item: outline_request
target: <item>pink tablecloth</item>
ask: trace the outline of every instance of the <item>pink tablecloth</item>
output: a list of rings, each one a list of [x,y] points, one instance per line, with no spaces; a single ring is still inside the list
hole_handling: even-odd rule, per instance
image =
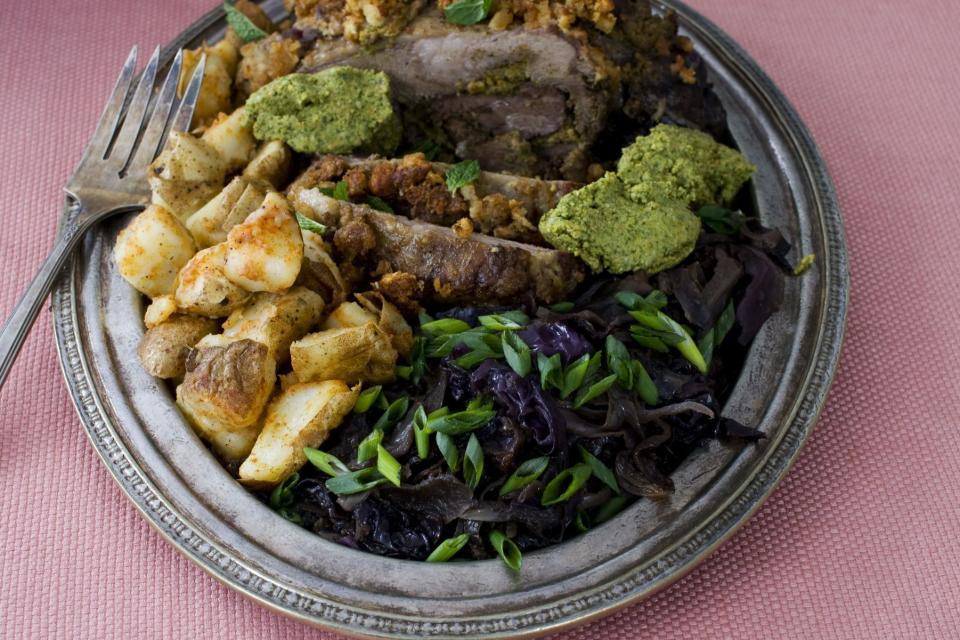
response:
[[[784,484],[748,525],[697,570],[665,592],[563,638],[758,638],[809,637],[852,638],[958,637],[960,630],[960,337],[960,92],[958,88],[960,8],[953,0],[740,0],[696,0],[692,3],[742,43],[783,89],[809,125],[834,173],[845,218],[851,256],[852,300],[846,349],[837,381],[815,435]],[[161,539],[125,499],[86,441],[64,388],[56,361],[49,315],[43,315],[0,398],[0,636],[8,638],[335,638],[260,608],[210,578]],[[153,3],[116,0],[7,2],[0,18],[0,310],[5,316],[52,242],[63,182],[77,160],[123,58],[133,42],[149,50],[213,6],[213,0],[167,0]]]

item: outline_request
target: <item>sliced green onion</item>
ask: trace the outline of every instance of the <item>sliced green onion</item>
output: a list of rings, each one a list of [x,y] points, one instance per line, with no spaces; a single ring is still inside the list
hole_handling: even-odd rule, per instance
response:
[[[353,412],[362,414],[369,410],[377,400],[382,390],[382,386],[378,385],[363,390],[358,396],[353,409]]]
[[[559,354],[554,354],[548,358],[544,354],[537,352],[537,360],[540,377],[541,388],[546,390],[550,387],[561,389],[563,382],[563,373],[561,360]]]
[[[698,348],[708,369],[711,363],[715,345],[715,329],[713,328],[707,331],[698,343]]]
[[[482,427],[495,417],[495,412],[491,409],[469,409],[464,411],[448,414],[428,419],[426,426],[432,432],[444,433],[448,435],[456,435],[466,433]]]
[[[357,462],[362,463],[372,459],[376,456],[384,434],[382,430],[374,429],[359,443],[357,451]]]
[[[459,452],[452,437],[439,431],[435,436],[438,449],[452,472],[458,471],[459,467]]]
[[[717,320],[715,327],[715,345],[721,344],[726,336],[732,328],[735,322],[735,308],[732,298],[724,308]]]
[[[595,511],[592,518],[594,526],[598,525],[610,519],[623,509],[627,502],[626,496],[618,495],[613,497]]]
[[[700,351],[688,332],[678,323],[658,309],[655,313],[643,311],[639,312],[634,311],[630,313],[641,325],[653,330],[676,336],[677,342],[673,346],[702,373],[707,374],[707,366]]]
[[[482,476],[484,465],[484,454],[481,446],[475,434],[472,433],[468,441],[463,461],[464,471],[464,477],[468,486],[472,489],[476,489]]]
[[[333,455],[314,448],[304,447],[303,451],[309,462],[328,475],[333,476],[350,473],[349,467]]]
[[[288,507],[292,504],[294,498],[293,493],[293,489],[299,481],[299,474],[295,472],[289,475],[278,485],[272,491],[269,498],[269,505],[275,510]]]
[[[407,411],[409,403],[409,397],[403,396],[390,403],[386,410],[375,423],[373,428],[376,430],[384,431],[401,420]]]
[[[607,392],[609,389],[618,378],[617,374],[612,374],[587,387],[582,387],[575,398],[574,407],[578,408],[589,402],[599,396]]]
[[[470,325],[463,321],[455,318],[440,318],[442,319],[433,320],[421,325],[421,331],[425,334],[433,336],[458,334],[467,331],[471,329]]]
[[[549,463],[549,457],[543,456],[527,460],[520,465],[516,469],[501,487],[498,495],[503,496],[518,490],[530,484],[540,477],[547,467]]]
[[[557,303],[548,307],[552,311],[556,313],[567,313],[573,311],[576,305],[573,302],[565,301],[563,302]]]
[[[562,502],[573,496],[586,482],[592,474],[592,470],[589,464],[581,463],[562,471],[550,481],[544,489],[541,499],[542,506],[548,506]]]
[[[634,388],[636,392],[645,403],[649,405],[656,405],[659,401],[659,394],[658,389],[641,362],[638,360],[633,360],[631,364],[633,370]]]
[[[368,467],[348,473],[344,473],[328,479],[325,484],[328,490],[338,495],[350,495],[363,492],[373,488],[388,481],[375,467]]]
[[[590,366],[591,356],[588,354],[584,354],[564,370],[560,392],[561,398],[565,399],[581,386],[586,378]]]
[[[400,474],[401,466],[394,456],[381,445],[377,445],[377,469],[380,474],[396,486],[400,486],[401,482]]]
[[[413,424],[414,435],[418,456],[422,461],[428,457],[430,445],[429,434],[425,427],[427,420],[427,416],[422,404],[418,406],[414,415]]]
[[[426,562],[444,562],[455,556],[467,543],[469,539],[469,534],[465,533],[446,539],[440,543],[426,559]]]
[[[499,314],[495,314],[480,316],[478,318],[479,323],[486,328],[496,331],[511,331],[523,328],[529,321],[529,317],[521,311],[517,310]]]
[[[503,355],[508,365],[521,377],[526,377],[530,372],[532,364],[531,361],[531,351],[527,344],[513,331],[504,331],[501,335]]]
[[[582,533],[587,532],[591,527],[591,522],[589,516],[584,512],[578,512],[575,519],[574,523],[578,531]]]
[[[600,460],[580,445],[579,450],[584,463],[590,467],[592,475],[609,487],[618,494],[622,492],[611,469]]]
[[[515,571],[520,571],[522,562],[522,555],[519,549],[514,542],[499,530],[493,530],[489,533],[488,538],[491,544],[506,565],[511,569]]]

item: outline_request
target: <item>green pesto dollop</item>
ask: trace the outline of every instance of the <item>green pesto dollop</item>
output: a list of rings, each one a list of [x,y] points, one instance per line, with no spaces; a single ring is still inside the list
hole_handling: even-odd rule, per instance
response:
[[[673,266],[683,260],[694,249],[700,230],[700,219],[681,202],[668,200],[655,200],[639,203],[629,197],[625,183],[615,173],[609,172],[597,181],[564,196],[553,210],[543,216],[539,228],[545,239],[554,246],[575,254],[594,270],[621,273],[638,270],[654,273]]]
[[[673,200],[696,206],[710,204],[728,205],[757,168],[736,150],[718,143],[708,133],[681,127],[661,124],[652,129],[649,135],[640,137],[623,151],[617,167],[617,173],[627,186],[630,197],[637,202],[656,200]]]
[[[382,72],[348,67],[335,67],[312,74],[293,74],[277,78],[251,95],[246,104],[247,118],[251,122],[254,136],[261,140],[282,140],[297,152],[345,154],[355,152],[393,154],[401,139],[401,124],[393,109],[389,77]]]

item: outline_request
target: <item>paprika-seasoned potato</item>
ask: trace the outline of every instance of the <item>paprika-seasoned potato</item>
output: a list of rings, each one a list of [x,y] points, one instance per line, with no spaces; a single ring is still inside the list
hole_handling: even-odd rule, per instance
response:
[[[167,209],[183,222],[219,192],[223,185],[226,173],[226,166],[218,151],[210,145],[188,133],[172,131],[165,148],[147,170],[148,179],[152,192],[152,202]]]
[[[138,346],[137,352],[144,369],[153,376],[168,379],[184,376],[188,351],[202,338],[219,330],[219,326],[216,320],[195,316],[175,314],[169,318],[146,331]]]
[[[293,157],[290,149],[281,141],[276,140],[263,143],[243,171],[242,176],[251,181],[262,181],[267,182],[277,189],[284,187],[288,181]]]
[[[223,190],[188,218],[185,225],[200,248],[208,247],[225,241],[230,230],[245,219],[262,204],[267,192],[259,185],[251,183],[238,175],[225,186]]]
[[[271,402],[267,409],[263,428],[249,456],[240,467],[239,474],[241,481],[250,486],[266,487],[273,486],[298,469],[306,462],[303,447],[318,447],[352,410],[361,387],[357,385],[352,389],[339,379],[320,382],[295,384],[287,388]]]
[[[228,115],[220,113],[202,134],[202,140],[218,151],[228,174],[239,170],[246,166],[256,152],[257,142],[253,136],[252,130],[245,118],[245,107],[240,107]]]
[[[166,294],[153,299],[151,303],[147,308],[144,315],[144,324],[148,330],[163,322],[173,315],[177,310],[176,302],[173,294]]]
[[[391,382],[395,376],[394,370],[397,356],[388,336],[380,330],[373,321],[361,326],[329,329],[308,335],[292,343],[290,349],[292,367],[300,381],[312,381],[338,379],[350,382],[362,381],[374,383]]]
[[[249,304],[233,312],[223,324],[223,333],[207,338],[197,346],[227,343],[243,339],[251,339],[267,346],[272,357],[279,363],[289,360],[289,348],[292,341],[304,335],[319,322],[324,306],[323,299],[317,294],[303,287],[293,287],[288,292],[256,294]]]
[[[175,392],[177,403],[201,437],[211,443],[218,454],[230,461],[242,460],[253,446],[259,431],[258,421],[276,383],[276,364],[266,346],[252,340],[242,340],[225,345],[192,349],[187,356],[185,377]]]
[[[174,296],[178,308],[184,312],[210,317],[225,317],[249,300],[250,294],[229,280],[224,273],[226,257],[226,244],[222,243],[198,252],[181,270],[178,276]]]
[[[227,238],[227,254],[224,272],[231,281],[251,292],[269,291],[273,293],[293,286],[301,267],[303,258],[303,244],[300,228],[286,200],[279,193],[271,192],[264,199],[259,209],[250,214],[244,222],[231,229]]]
[[[139,291],[151,297],[156,297],[171,293],[174,287],[178,271],[190,260],[196,250],[191,236],[176,217],[163,207],[151,205],[138,215],[118,234],[114,249],[114,259],[121,276]]]
[[[227,38],[214,45],[204,45],[192,50],[188,49],[184,50],[182,68],[178,86],[178,94],[181,98],[202,55],[206,54],[203,79],[191,123],[191,129],[204,125],[222,112],[228,112],[232,106],[233,80],[236,74],[239,58],[239,52],[236,46]]]

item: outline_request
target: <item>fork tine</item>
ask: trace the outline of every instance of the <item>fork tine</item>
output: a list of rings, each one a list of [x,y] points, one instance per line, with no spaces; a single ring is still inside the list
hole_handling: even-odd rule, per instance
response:
[[[206,54],[203,54],[200,59],[188,84],[171,126],[171,131],[184,131],[188,130],[196,104],[203,78],[205,68]]]
[[[122,125],[109,154],[110,164],[120,172],[126,165],[129,158],[135,150],[135,146],[146,116],[153,89],[159,62],[159,46],[154,52],[141,75],[140,81],[127,109]]]
[[[138,48],[135,44],[131,50],[123,66],[112,93],[102,113],[96,129],[84,153],[84,157],[91,154],[96,154],[100,159],[105,158],[111,141],[119,125],[125,103],[129,95],[135,70],[138,53]]]
[[[128,172],[145,170],[156,156],[163,142],[163,135],[171,114],[181,71],[184,50],[180,49],[172,63],[153,107],[152,113],[148,115],[149,119],[136,151],[128,165]]]

